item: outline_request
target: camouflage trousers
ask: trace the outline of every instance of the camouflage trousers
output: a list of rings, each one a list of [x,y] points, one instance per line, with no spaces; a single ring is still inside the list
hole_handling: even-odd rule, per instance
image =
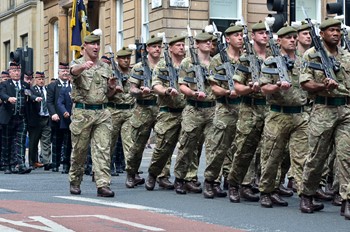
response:
[[[182,119],[181,126],[182,130],[180,134],[179,143],[179,148],[177,157],[176,162],[174,168],[174,174],[176,178],[181,179],[191,180],[192,176],[186,176],[188,172],[190,167],[197,158],[198,160],[198,148],[200,143],[200,139],[203,138],[207,139],[212,132],[213,128],[213,120],[215,111],[215,107],[203,108],[197,108],[187,104],[182,114]],[[210,149],[206,143],[206,151],[209,151]]]
[[[206,167],[204,173],[205,180],[209,182],[215,181],[219,177],[223,164],[226,154],[232,154],[236,151],[236,146],[234,142],[234,138],[236,133],[236,124],[238,116],[239,105],[231,105],[218,103],[215,110],[215,116],[213,122],[213,128],[212,133],[208,135],[207,140],[207,147],[210,149],[206,156]]]
[[[74,185],[80,185],[82,181],[84,173],[84,166],[87,156],[89,143],[91,147],[91,156],[95,174],[96,186],[99,187],[109,186],[111,178],[110,173],[110,157],[111,135],[112,127],[110,111],[108,109],[96,110],[79,109],[73,108],[72,121],[70,125],[72,145],[71,165],[69,173],[69,182]]]
[[[228,176],[228,180],[231,185],[236,186],[242,184],[248,184],[255,175],[255,160],[259,163],[260,159],[260,153],[261,149],[258,149],[262,137],[265,120],[268,113],[268,109],[266,105],[253,105],[241,104],[240,110],[238,115],[237,128],[235,140],[236,145],[237,149],[234,155],[232,165]],[[253,157],[257,155],[257,160]],[[254,162],[254,165],[251,163]]]
[[[111,113],[112,122],[111,143],[110,152],[111,160],[114,153],[115,146],[118,140],[119,132],[121,135],[124,153],[128,153],[129,150],[131,145],[127,145],[124,141],[127,141],[128,123],[132,115],[133,109],[118,109],[108,108]]]
[[[347,199],[347,189],[350,182],[350,139],[349,141],[350,133],[350,106],[348,105],[333,107],[335,106],[330,106],[315,104],[310,116],[309,131],[309,153],[305,165],[303,175],[303,184],[299,194],[314,195],[319,186],[323,169],[332,150],[335,149],[336,158],[338,163],[339,191],[342,199]]]
[[[283,113],[270,111],[265,121],[261,158],[261,176],[259,186],[260,193],[270,193],[274,191],[276,186],[276,179],[278,170],[281,166],[282,161],[286,156],[284,150],[289,141],[289,149],[291,161],[295,168],[295,180],[299,189],[301,181],[303,168],[308,150],[308,146],[307,141],[308,137],[307,130],[309,116],[306,112],[298,113]]]
[[[163,169],[165,168],[170,159],[171,161],[171,157],[178,141],[179,136],[181,128],[181,112],[176,113],[168,112],[159,112],[157,117],[157,121],[154,128],[154,131],[156,135],[156,144],[152,156],[150,164],[148,171],[150,175],[156,177],[161,174]]]
[[[130,125],[127,138],[125,138],[126,144],[131,144],[130,148],[127,153],[124,149],[125,154],[126,170],[127,174],[136,174],[140,166],[142,159],[143,152],[151,133],[152,129],[156,122],[156,118],[159,110],[159,106],[142,106],[137,104],[132,116],[129,121]]]

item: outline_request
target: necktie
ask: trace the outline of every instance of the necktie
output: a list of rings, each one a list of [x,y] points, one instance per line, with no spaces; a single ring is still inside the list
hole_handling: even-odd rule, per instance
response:
[[[16,81],[16,86],[17,90],[20,90],[19,83],[20,82]]]
[[[64,81],[63,83],[63,87],[66,88],[67,86],[67,81]]]
[[[45,95],[43,89],[42,85],[41,87],[40,85],[40,91],[43,99],[42,102],[41,107],[42,105],[42,110],[44,115],[46,116],[48,113],[47,105]]]

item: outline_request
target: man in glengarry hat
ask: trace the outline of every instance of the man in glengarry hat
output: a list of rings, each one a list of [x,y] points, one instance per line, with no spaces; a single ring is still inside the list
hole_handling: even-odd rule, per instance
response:
[[[44,165],[48,165],[51,161],[51,129],[49,123],[49,114],[47,106],[47,88],[45,85],[45,80],[46,78],[44,72],[37,71],[35,74],[34,84],[31,88],[32,95],[33,101],[30,101],[29,108],[30,116],[28,119],[29,145],[29,165],[34,169],[43,167]],[[41,145],[41,155],[40,153],[41,160],[39,160],[38,148],[39,140]]]
[[[61,164],[61,155],[66,156],[67,150],[67,146],[68,146],[67,142],[64,138],[66,137],[64,131],[60,130],[60,122],[61,118],[60,118],[58,109],[57,102],[61,89],[66,87],[69,85],[69,81],[70,76],[69,71],[69,67],[68,63],[60,62],[58,69],[58,79],[49,84],[47,88],[47,105],[49,113],[50,119],[51,134],[52,144],[52,163],[45,164],[44,169],[45,171],[52,169],[53,172],[58,172]]]
[[[27,129],[27,124],[28,112],[27,103],[30,97],[31,97],[30,88],[28,84],[20,80],[21,73],[21,69],[20,65],[14,62],[11,62],[8,72],[11,79],[9,79],[1,84],[0,91],[0,97],[3,102],[0,109],[0,123],[3,127],[2,134],[2,155],[5,168],[4,171],[5,174],[17,173],[22,174],[30,173],[31,169],[26,167],[25,162],[25,145]]]

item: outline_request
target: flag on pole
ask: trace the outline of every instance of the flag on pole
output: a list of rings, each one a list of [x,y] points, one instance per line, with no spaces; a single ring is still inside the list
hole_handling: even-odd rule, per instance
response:
[[[75,57],[79,57],[80,56],[81,46],[83,42],[83,40],[85,36],[90,34],[89,30],[88,32],[88,28],[87,17],[85,7],[83,0],[73,0],[72,12],[72,16],[70,24],[71,30],[71,44],[70,49],[75,52]]]

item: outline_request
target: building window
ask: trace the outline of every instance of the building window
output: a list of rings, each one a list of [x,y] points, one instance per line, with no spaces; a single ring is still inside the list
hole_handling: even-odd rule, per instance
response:
[[[142,38],[141,38],[143,43],[144,43],[148,40],[149,36],[149,5],[148,0],[143,0],[141,1],[142,7],[141,17],[142,19],[142,30],[141,34]]]
[[[123,0],[117,0],[116,3],[116,21],[117,19],[116,25],[117,37],[117,41],[116,45],[117,51],[123,47],[124,43],[123,25]]]
[[[241,19],[242,5],[242,0],[229,0],[231,1],[223,0],[210,0],[209,11],[209,13],[210,23],[214,21],[219,31],[224,31],[229,27],[230,23],[234,22]],[[234,9],[236,10],[231,10]]]
[[[15,0],[9,0],[8,3],[9,9],[11,9],[15,8]]]
[[[28,34],[25,34],[21,36],[21,40],[22,46],[23,48],[28,47]]]
[[[53,49],[54,55],[53,53],[54,61],[54,78],[58,78],[58,74],[59,58],[59,34],[58,21],[56,21],[53,25],[53,45],[54,43]]]
[[[5,43],[4,41],[4,49],[5,65],[6,70],[9,66],[10,60],[10,51],[11,53],[10,41],[6,41]]]
[[[295,4],[296,8],[296,21],[300,21],[305,20],[305,17],[302,10],[302,6],[303,6],[308,15],[309,18],[313,20],[317,20],[317,22],[321,22],[322,21],[321,14],[318,12],[321,12],[321,1],[315,0],[296,0]]]

